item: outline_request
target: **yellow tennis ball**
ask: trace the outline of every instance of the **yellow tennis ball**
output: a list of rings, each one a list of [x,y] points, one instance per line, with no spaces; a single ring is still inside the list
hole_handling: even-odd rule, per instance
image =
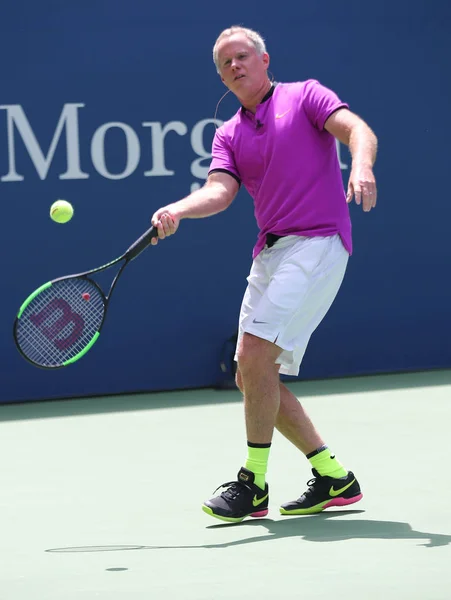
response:
[[[72,217],[74,212],[72,205],[68,202],[64,200],[58,200],[53,203],[50,209],[50,216],[52,220],[58,223],[65,223],[69,221]]]

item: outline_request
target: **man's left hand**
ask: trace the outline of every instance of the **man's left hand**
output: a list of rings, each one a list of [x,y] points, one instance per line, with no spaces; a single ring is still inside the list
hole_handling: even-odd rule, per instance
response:
[[[346,200],[349,204],[354,196],[357,205],[363,204],[362,205],[364,211],[368,212],[376,206],[377,192],[376,183],[372,168],[365,166],[353,166],[349,179]]]

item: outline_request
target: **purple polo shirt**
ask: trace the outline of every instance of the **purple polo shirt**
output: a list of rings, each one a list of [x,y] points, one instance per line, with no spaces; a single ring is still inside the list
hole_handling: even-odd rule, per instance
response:
[[[254,212],[259,230],[258,237],[253,252],[254,259],[264,247],[266,234],[312,236],[330,236],[339,233],[347,251],[352,254],[351,222],[337,154],[335,138],[324,129],[324,123],[333,112],[348,105],[340,100],[335,93],[315,80],[276,84],[257,107],[255,115],[241,107],[236,114],[216,131],[212,147],[212,159],[209,171],[226,171],[245,187],[254,201]]]

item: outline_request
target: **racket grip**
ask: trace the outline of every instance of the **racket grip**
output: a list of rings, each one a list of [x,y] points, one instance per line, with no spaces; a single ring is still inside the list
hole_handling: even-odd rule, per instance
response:
[[[130,261],[137,257],[137,256],[151,244],[151,239],[158,237],[158,229],[152,226],[137,240],[129,247],[125,254],[125,258]]]

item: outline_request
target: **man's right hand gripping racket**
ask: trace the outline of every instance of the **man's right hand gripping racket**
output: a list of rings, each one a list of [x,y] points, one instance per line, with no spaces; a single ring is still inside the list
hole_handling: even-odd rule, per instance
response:
[[[67,366],[75,362],[88,352],[98,338],[105,319],[109,301],[119,278],[127,264],[135,258],[151,244],[152,239],[158,237],[158,228],[152,227],[133,243],[123,255],[108,263],[90,271],[58,278],[39,287],[22,304],[14,321],[13,334],[16,345],[23,357],[34,365],[46,369],[53,369]],[[99,284],[89,276],[102,271],[124,261],[112,282],[108,294],[104,293]]]

